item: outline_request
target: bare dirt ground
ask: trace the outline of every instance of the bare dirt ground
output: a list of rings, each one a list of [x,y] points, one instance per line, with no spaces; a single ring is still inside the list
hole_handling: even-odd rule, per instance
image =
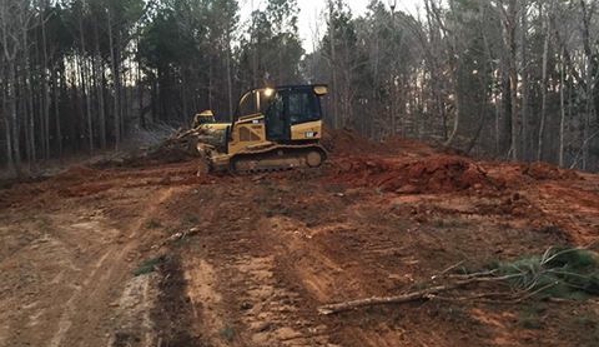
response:
[[[476,161],[411,141],[391,140],[386,145],[369,143],[348,133],[339,133],[324,141],[332,149],[332,160],[322,169],[250,176],[195,176],[196,164],[192,161],[166,164],[160,161],[146,161],[120,167],[78,166],[45,181],[10,185],[0,192],[0,346],[445,346],[595,346],[599,335],[599,301],[527,302],[516,305],[453,303],[433,300],[401,305],[380,306],[328,316],[318,315],[319,305],[373,296],[390,296],[412,288],[461,260],[476,269],[494,261],[516,259],[558,245],[594,246],[599,237],[599,176],[561,170],[545,164],[526,165]]]

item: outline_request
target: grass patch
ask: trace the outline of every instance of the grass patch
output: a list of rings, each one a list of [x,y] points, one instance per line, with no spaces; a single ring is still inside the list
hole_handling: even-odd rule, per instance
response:
[[[151,273],[155,271],[158,265],[162,264],[165,260],[164,256],[161,256],[153,258],[144,261],[138,268],[133,271],[134,276],[138,276],[147,274]]]

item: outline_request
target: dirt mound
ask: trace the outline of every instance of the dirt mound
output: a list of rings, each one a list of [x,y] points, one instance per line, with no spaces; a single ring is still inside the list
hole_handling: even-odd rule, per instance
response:
[[[539,162],[525,165],[521,168],[521,173],[537,180],[553,180],[574,179],[578,179],[580,178],[576,172],[569,170],[561,169],[556,166],[546,163]]]
[[[496,184],[487,175],[485,169],[471,161],[464,158],[441,155],[435,155],[425,159],[413,160],[405,162],[395,162],[386,160],[370,159],[356,157],[340,161],[331,181],[358,186],[372,186],[385,191],[392,191],[407,194],[430,193],[441,193],[459,191],[469,189],[495,188]]]
[[[476,204],[477,212],[483,215],[511,215],[517,217],[524,217],[533,218],[540,220],[543,214],[539,208],[525,196],[518,193],[514,193],[504,198],[498,203],[496,202],[488,204],[482,203]]]

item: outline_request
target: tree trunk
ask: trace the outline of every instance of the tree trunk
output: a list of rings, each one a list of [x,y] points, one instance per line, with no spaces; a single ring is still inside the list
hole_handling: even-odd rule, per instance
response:
[[[4,122],[5,138],[5,142],[6,160],[9,173],[12,175],[16,174],[16,170],[15,163],[12,145],[13,145],[12,138],[12,134],[11,132],[12,128],[12,124],[9,115],[7,115],[5,111],[9,109],[7,100],[9,99],[7,95],[9,86],[5,84],[5,88],[2,88],[2,108],[0,111],[2,111],[2,118]]]
[[[119,129],[120,131],[119,138],[121,142],[127,130],[126,127],[127,114],[126,113],[126,105],[127,101],[126,96],[126,84],[125,79],[126,75],[125,66],[125,60],[123,60],[122,51],[122,35],[119,29],[116,33],[115,51],[117,56],[117,72],[116,74],[117,82],[115,86],[115,95],[118,95],[119,105]]]
[[[590,156],[588,141],[590,138],[591,131],[590,130],[590,122],[592,110],[592,101],[589,99],[586,104],[586,112],[584,112],[582,116],[583,118],[583,126],[581,139],[582,153],[583,153],[582,160],[582,165],[581,170],[587,170]],[[589,82],[587,89],[587,95],[591,95],[591,86]],[[593,77],[589,76],[589,80]]]
[[[31,70],[32,70],[29,56],[30,54],[28,49],[25,49],[25,62],[26,70],[25,77],[27,80],[23,82],[23,87],[26,91],[28,105],[23,108],[26,114],[27,122],[27,127],[26,132],[29,138],[27,142],[27,147],[29,167],[30,171],[34,168],[37,160],[36,147],[36,135],[35,131],[36,127],[35,119],[34,98],[34,92],[32,84],[33,82]],[[27,40],[23,41],[27,44]]]
[[[94,51],[93,66],[94,72],[93,72],[95,81],[98,106],[98,119],[100,143],[100,146],[103,150],[106,149],[107,144],[106,121],[105,101],[104,94],[104,87],[105,79],[103,78],[104,74],[104,67],[101,61],[102,59],[100,54],[99,37],[98,28],[97,23],[94,23],[94,41],[95,46]]]
[[[142,82],[142,78],[141,67],[142,66],[141,55],[138,55],[139,59],[137,62],[136,72],[137,70],[136,84],[138,91],[138,104],[139,110],[138,114],[139,118],[139,126],[143,129],[147,128],[146,127],[144,108],[144,86]],[[139,40],[137,43],[138,50],[139,48]]]
[[[593,15],[596,13],[595,2],[591,0],[591,8],[589,9],[585,0],[580,0],[580,4],[583,17],[583,21],[581,29],[582,31],[582,39],[585,55],[588,60],[589,77],[587,83],[591,84],[588,87],[590,93],[587,97],[591,99],[593,103],[592,109],[596,112],[599,111],[599,55],[593,51],[594,43],[595,38],[591,38],[591,34],[590,31],[593,24]],[[595,115],[599,117],[599,112]],[[599,123],[599,118],[597,120]]]
[[[518,87],[517,52],[517,44],[516,37],[518,14],[518,0],[509,0],[507,12],[503,17],[506,45],[508,48],[508,59],[509,95],[511,110],[510,131],[511,135],[510,148],[508,152],[508,157],[515,161],[519,160],[521,155],[520,150],[521,120],[518,108]]]
[[[565,77],[564,79],[565,71],[565,65],[562,59],[560,71],[560,119],[559,142],[559,165],[562,169],[564,166],[564,142],[565,120],[565,108],[564,91]]]
[[[338,96],[339,94],[337,81],[336,62],[336,49],[335,30],[336,30],[334,22],[334,6],[332,0],[329,0],[328,4],[329,6],[329,18],[330,48],[329,46],[331,56],[329,62],[329,66],[331,75],[332,89],[331,99],[333,106],[333,118],[334,128],[339,128],[340,124],[339,119],[339,113]]]
[[[447,50],[450,73],[455,95],[454,106],[455,111],[452,130],[447,140],[444,144],[445,148],[451,146],[459,130],[461,110],[459,91],[458,67],[459,61],[455,40],[457,39],[454,34],[450,33],[441,22],[439,11],[432,2],[431,4],[439,25],[442,28],[444,35],[447,39]],[[454,2],[455,1],[451,0],[449,2],[452,13],[455,13]]]
[[[117,67],[116,74],[115,95],[119,96],[118,97],[119,111],[119,129],[120,131],[119,136],[119,140],[122,141],[123,137],[126,132],[126,101],[126,93],[125,89],[124,76],[126,75],[126,71],[123,71],[123,67],[124,63],[122,55],[122,39],[121,32],[117,30],[116,34],[116,38],[115,47]]]
[[[501,114],[503,122],[503,126],[499,129],[501,134],[501,138],[500,142],[502,146],[501,151],[502,155],[507,154],[507,159],[511,155],[510,150],[512,142],[512,103],[516,101],[512,101],[511,87],[509,71],[509,60],[507,52],[503,52],[501,62],[501,89],[502,110]]]
[[[20,85],[21,92],[20,95],[23,102],[21,105],[21,110],[24,116],[25,122],[25,141],[27,158],[30,172],[36,160],[35,146],[35,125],[34,106],[33,79],[31,71],[32,71],[30,59],[30,54],[27,28],[22,28],[23,55],[22,62],[22,79]]]
[[[590,158],[589,144],[591,120],[593,113],[596,111],[595,106],[599,107],[599,59],[593,51],[593,45],[591,41],[590,29],[594,12],[592,7],[589,11],[585,0],[580,0],[580,4],[583,16],[582,31],[582,40],[587,66],[586,82],[587,86],[586,94],[587,104],[586,113],[583,122],[583,131],[582,148],[583,154],[582,163],[583,161],[582,169],[587,170]]]
[[[233,103],[232,80],[232,72],[231,66],[232,62],[231,55],[231,36],[229,31],[227,31],[227,55],[226,59],[227,77],[227,88],[228,106],[229,114],[227,120],[231,122],[233,119]]]
[[[547,93],[547,71],[548,57],[549,45],[551,29],[551,21],[547,20],[542,21],[546,27],[545,34],[543,50],[542,61],[542,77],[541,90],[542,98],[541,115],[539,131],[538,135],[537,154],[537,161],[542,161],[545,130],[546,115]],[[550,13],[545,16],[552,15]],[[540,4],[541,8],[544,5]]]
[[[528,28],[526,1],[519,0],[521,4],[520,13],[521,22],[520,37],[520,43],[519,43],[521,54],[520,70],[522,91],[521,92],[522,99],[521,106],[521,114],[520,118],[521,122],[520,133],[520,140],[519,144],[520,148],[520,159],[522,160],[529,161],[529,135],[528,137],[529,129],[528,109],[529,97],[529,83],[528,60],[526,48],[527,40],[526,36]]]
[[[12,145],[11,130],[11,125],[8,118],[4,114],[3,116],[4,123],[5,129],[5,140],[6,148],[5,146],[6,153],[6,157],[8,170],[11,175],[15,174],[15,169],[14,162]]]
[[[85,56],[86,53],[85,40],[83,33],[83,13],[80,13],[79,18],[79,32],[80,50],[79,63],[80,71],[81,87],[81,91],[84,98],[87,126],[88,140],[88,144],[90,153],[94,153],[94,139],[93,122],[91,108],[91,104],[88,81],[87,72],[87,66]]]
[[[50,101],[48,81],[48,66],[47,39],[44,15],[40,15],[40,21],[42,36],[42,46],[43,62],[41,78],[42,78],[42,103],[43,105],[42,124],[44,148],[44,157],[49,160],[50,154]],[[42,12],[43,14],[47,8],[48,4],[45,0]]]
[[[55,66],[54,71],[53,93],[54,99],[54,111],[56,134],[56,141],[58,152],[58,157],[61,158],[62,156],[62,136],[61,121],[59,109],[59,100],[60,84],[59,86],[60,80],[60,75]]]
[[[114,43],[113,31],[112,26],[112,18],[111,9],[109,8],[107,12],[109,47],[111,62],[111,68],[113,76],[114,89],[113,118],[114,116],[113,123],[114,131],[115,149],[119,149],[121,138],[121,123],[120,116],[119,93],[120,88],[118,86],[120,78],[119,76],[118,69],[117,55]]]
[[[12,138],[13,143],[12,144],[14,165],[16,170],[17,175],[20,175],[21,163],[20,138],[20,130],[16,104],[16,77],[14,60],[10,60],[7,62],[8,76],[7,80],[8,88],[8,108],[9,116],[11,120]]]

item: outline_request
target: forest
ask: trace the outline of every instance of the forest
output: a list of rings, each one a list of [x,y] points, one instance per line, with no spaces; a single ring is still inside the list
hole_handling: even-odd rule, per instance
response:
[[[189,124],[195,112],[212,108],[220,121],[231,120],[240,93],[247,88],[282,84],[327,83],[331,90],[326,103],[326,121],[330,127],[350,129],[377,141],[394,135],[432,142],[474,155],[503,160],[552,163],[565,168],[599,171],[599,2],[592,0],[422,0],[417,14],[401,12],[397,0],[372,0],[364,14],[352,14],[347,0],[330,0],[318,19],[320,24],[311,51],[306,51],[298,31],[298,0],[266,0],[255,8],[247,20],[242,19],[239,0],[1,0],[0,9],[0,167],[15,175],[29,174],[51,160],[121,149],[136,134],[162,127],[178,128]]]

